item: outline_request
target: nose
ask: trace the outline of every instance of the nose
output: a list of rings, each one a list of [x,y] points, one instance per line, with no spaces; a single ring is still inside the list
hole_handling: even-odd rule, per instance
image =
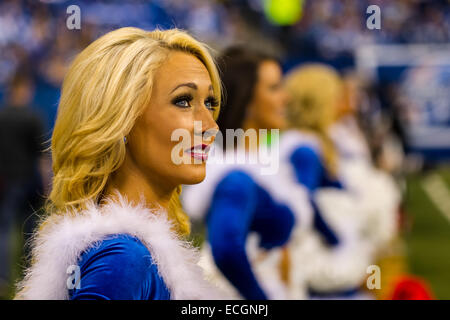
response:
[[[214,142],[215,137],[217,133],[219,130],[219,128],[216,122],[213,117],[213,114],[208,109],[204,108],[202,108],[201,112],[200,110],[198,118],[194,120],[197,121],[201,121],[201,132],[197,132],[194,134],[201,134],[203,137],[203,139],[210,139],[211,143]]]

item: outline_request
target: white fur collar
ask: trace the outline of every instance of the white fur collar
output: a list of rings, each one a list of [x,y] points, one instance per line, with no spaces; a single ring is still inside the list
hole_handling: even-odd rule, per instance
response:
[[[128,234],[137,238],[148,248],[158,268],[159,272],[170,292],[172,299],[209,299],[220,298],[218,293],[203,277],[203,271],[197,264],[199,258],[197,250],[191,247],[189,243],[181,240],[171,229],[171,225],[164,210],[153,212],[141,205],[135,206],[130,204],[121,198],[119,202],[111,202],[100,209],[92,203],[87,210],[73,215],[63,215],[53,216],[46,226],[38,232],[34,240],[33,253],[33,266],[26,271],[25,279],[18,285],[17,299],[68,299],[67,279],[69,275],[66,273],[69,266],[77,264],[77,260],[81,253],[102,240],[105,236],[113,234]]]

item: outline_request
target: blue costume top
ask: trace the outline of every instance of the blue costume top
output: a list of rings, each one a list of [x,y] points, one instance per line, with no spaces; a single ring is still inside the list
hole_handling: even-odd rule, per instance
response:
[[[323,218],[319,209],[312,196],[312,193],[317,189],[321,187],[333,187],[341,189],[345,189],[340,182],[329,178],[326,168],[323,165],[319,155],[315,149],[309,146],[303,146],[296,148],[290,157],[290,161],[293,166],[297,180],[309,190],[310,194],[310,200],[314,213],[314,227],[323,237],[326,243],[330,246],[337,246],[340,242],[336,234],[329,226]],[[315,297],[327,298],[328,297],[337,297],[341,298],[353,296],[358,292],[359,288],[350,288],[334,292],[325,293],[316,291],[312,288],[308,288],[310,296]]]
[[[170,294],[162,278],[159,276],[157,266],[153,261],[149,251],[139,239],[126,234],[120,234],[118,235],[112,235],[106,238],[98,245],[84,252],[79,259],[80,273],[81,280],[79,289],[75,288],[69,291],[69,298],[74,300],[170,300]]]
[[[216,187],[207,217],[208,236],[214,260],[219,269],[241,294],[245,299],[259,300],[268,299],[258,283],[252,270],[247,256],[245,247],[247,236],[250,232],[256,232],[260,237],[260,248],[269,249],[284,245],[288,240],[295,221],[294,215],[288,207],[273,200],[267,191],[258,185],[249,175],[242,171],[234,170],[227,174]]]
[[[300,146],[290,155],[290,161],[293,166],[297,180],[309,190],[311,195],[318,187],[334,187],[342,189],[343,188],[339,181],[330,179],[325,168],[322,163],[320,157],[314,148],[307,146]],[[310,200],[314,213],[314,227],[321,233],[325,240],[329,245],[334,246],[338,244],[339,240],[335,233],[327,224],[319,210],[316,203],[310,195]]]
[[[343,188],[342,184],[338,181],[334,179],[330,179],[326,169],[323,165],[319,155],[315,149],[309,146],[300,146],[291,153],[290,160],[294,167],[295,173],[298,181],[304,185],[311,193],[320,187],[335,187],[341,189]]]

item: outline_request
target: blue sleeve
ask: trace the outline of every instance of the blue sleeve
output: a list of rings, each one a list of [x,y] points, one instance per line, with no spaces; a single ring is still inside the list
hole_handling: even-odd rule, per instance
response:
[[[321,186],[326,187],[328,187],[340,189],[345,189],[345,187],[340,180],[331,177],[327,174],[325,174],[322,180]]]
[[[293,166],[297,180],[309,190],[312,191],[319,187],[322,180],[323,174],[323,167],[319,156],[316,151],[312,148],[307,146],[301,146],[294,151],[291,156],[290,160]]]
[[[327,223],[323,217],[315,201],[314,201],[311,197],[310,202],[312,206],[314,214],[313,223],[314,227],[322,236],[327,244],[331,246],[335,246],[339,244],[339,240],[337,236],[333,230]]]
[[[225,276],[238,290],[244,298],[252,300],[263,300],[268,299],[259,285],[252,270],[246,253],[245,246],[247,235],[248,235],[256,206],[257,198],[255,183],[246,173],[235,171],[226,176],[219,184],[215,191],[207,220],[209,242],[211,246],[213,257],[217,266]]]
[[[318,188],[324,186],[324,182],[328,182],[330,185],[336,183],[331,180],[327,180],[325,172],[319,156],[313,148],[306,146],[301,146],[292,153],[290,160],[293,166],[298,182],[305,186],[311,194],[313,192]],[[322,235],[324,239],[329,245],[334,246],[338,244],[339,240],[336,234],[328,225],[324,219],[317,205],[310,195],[310,202],[313,208],[314,214],[314,218],[313,223],[316,230]],[[338,181],[335,187],[339,187]]]
[[[267,191],[257,185],[257,205],[251,227],[251,230],[257,232],[260,237],[260,241],[259,246],[265,249],[269,250],[273,248],[285,245],[289,239],[293,228],[296,222],[293,212],[285,205],[274,200]]]
[[[152,258],[147,248],[138,239],[128,235],[112,235],[102,241],[96,246],[84,252],[79,259],[80,273],[80,281],[79,286],[69,291],[69,295],[72,300],[165,300],[170,299],[170,294],[163,280],[159,275],[157,267],[153,262]]]

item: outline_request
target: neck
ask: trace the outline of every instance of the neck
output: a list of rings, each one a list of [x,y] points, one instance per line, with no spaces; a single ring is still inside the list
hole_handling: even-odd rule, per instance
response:
[[[147,207],[152,208],[158,207],[160,206],[166,209],[169,209],[169,203],[176,186],[172,187],[167,185],[167,183],[155,177],[150,179],[141,172],[134,164],[131,159],[127,156],[122,166],[111,178],[106,188],[105,197],[111,196],[114,197],[114,192],[117,190],[131,202],[138,203],[144,200]]]

